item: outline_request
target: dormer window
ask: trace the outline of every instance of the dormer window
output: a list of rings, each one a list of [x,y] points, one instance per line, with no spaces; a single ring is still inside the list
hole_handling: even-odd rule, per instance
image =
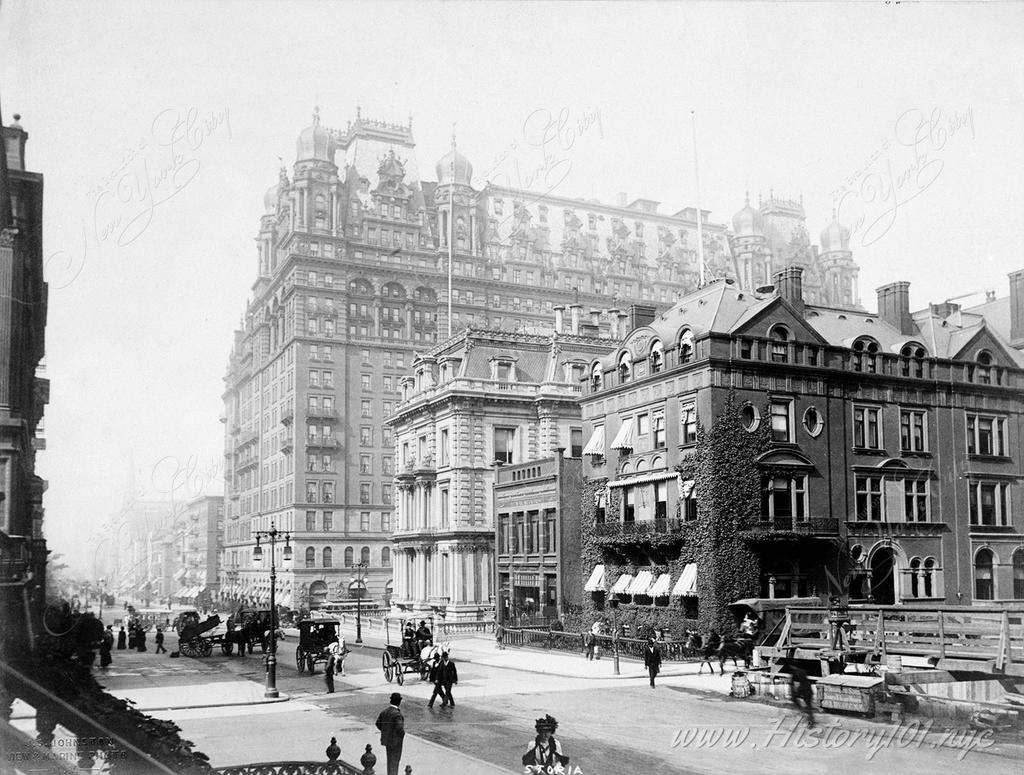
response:
[[[686,329],[680,337],[679,346],[679,363],[688,363],[692,361],[694,356],[694,340],[692,331]]]
[[[491,380],[508,383],[518,381],[516,370],[516,359],[511,357],[504,356],[490,359],[491,375]]]
[[[565,381],[577,386],[583,379],[585,371],[585,364],[568,362],[564,364],[564,369]]]
[[[869,373],[875,373],[877,364],[877,355],[879,347],[876,341],[867,337],[862,337],[855,341],[852,348],[854,353],[853,362],[853,370]]]
[[[977,368],[975,374],[975,381],[981,384],[991,384],[992,368],[994,361],[992,354],[986,350],[981,350],[977,356]]]
[[[770,332],[771,346],[771,358],[773,362],[780,363],[784,363],[788,362],[788,343],[790,339],[790,335],[787,329],[782,326],[774,326]]]
[[[900,354],[902,359],[901,364],[901,376],[923,378],[924,376],[924,360],[926,356],[926,350],[920,345],[916,343],[910,343],[902,347]]]
[[[590,382],[592,391],[595,392],[601,390],[603,386],[603,372],[600,363],[595,363],[591,369]]]
[[[651,347],[649,358],[650,373],[657,373],[662,370],[664,363],[664,349],[661,340],[655,340]]]
[[[622,383],[628,382],[631,376],[632,366],[632,361],[630,355],[627,353],[623,353],[620,357],[618,364],[618,370],[619,382]]]

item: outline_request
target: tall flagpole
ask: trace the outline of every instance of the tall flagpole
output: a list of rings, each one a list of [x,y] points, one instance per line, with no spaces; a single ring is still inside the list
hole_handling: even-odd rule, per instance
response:
[[[453,269],[454,201],[455,165],[456,143],[453,122],[452,144],[450,170],[450,185],[448,233],[448,339],[452,337],[452,303]]]
[[[697,154],[697,141],[695,117],[695,111],[691,110],[692,130],[694,154],[694,165],[696,189],[697,225],[698,252],[699,270],[699,284],[702,288],[705,284],[705,267],[703,241],[702,220],[698,159]]]

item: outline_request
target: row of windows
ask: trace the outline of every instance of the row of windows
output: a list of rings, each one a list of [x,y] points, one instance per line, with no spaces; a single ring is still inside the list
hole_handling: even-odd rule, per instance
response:
[[[335,528],[334,511],[323,511],[318,524],[317,511],[308,509],[305,513],[305,531],[310,532],[332,532]],[[371,512],[363,510],[360,514],[360,532],[372,532]],[[380,512],[379,519],[379,532],[391,532],[391,512]]]
[[[334,553],[332,547],[324,547],[320,553],[321,563],[319,567],[329,568],[334,567]],[[315,547],[307,547],[304,554],[306,568],[318,567],[316,563],[317,553]],[[343,555],[343,568],[355,567],[354,547],[345,547]],[[382,547],[380,558],[380,567],[391,567],[391,547]],[[371,552],[369,547],[362,547],[360,554],[360,563],[372,567],[371,558]]]
[[[310,369],[308,373],[308,379],[309,387],[314,388],[324,387],[329,389],[334,387],[334,372],[331,370],[326,370]]]

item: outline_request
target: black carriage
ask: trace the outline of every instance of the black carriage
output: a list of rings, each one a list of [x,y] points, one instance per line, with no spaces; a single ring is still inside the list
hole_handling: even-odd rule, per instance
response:
[[[179,640],[179,652],[185,657],[205,657],[211,655],[213,645],[221,641],[222,636],[206,634],[221,624],[220,616],[215,615],[208,617],[205,621],[200,621],[198,611],[188,611],[180,614],[175,623]]]
[[[224,655],[231,655],[237,647],[239,655],[244,655],[246,647],[251,653],[257,644],[266,652],[269,644],[270,618],[270,611],[243,610],[229,619],[228,632],[212,633],[222,623],[219,615],[212,615],[201,622],[197,611],[187,611],[180,614],[175,623],[179,636],[179,651],[184,657],[205,657],[211,655],[214,646],[219,645]]]
[[[269,642],[271,623],[271,610],[240,609],[237,613],[229,617],[227,624],[228,629],[221,644],[223,653],[229,656],[237,645],[240,655],[244,654],[245,648],[251,653],[258,645],[262,653],[266,653],[269,647]]]
[[[410,673],[419,674],[421,680],[427,680],[431,667],[438,659],[439,652],[436,648],[432,648],[432,656],[424,660],[417,640],[401,637],[405,624],[404,620],[385,619],[386,646],[382,656],[382,666],[384,677],[389,683],[396,680],[399,685],[404,684],[404,675]],[[399,623],[400,645],[393,645],[390,640],[390,629],[392,620]]]
[[[332,644],[340,643],[340,623],[337,619],[318,618],[301,620],[298,624],[299,634],[299,642],[296,648],[296,666],[300,674],[306,667],[311,675],[315,672],[315,666],[317,662],[327,662],[329,657]]]

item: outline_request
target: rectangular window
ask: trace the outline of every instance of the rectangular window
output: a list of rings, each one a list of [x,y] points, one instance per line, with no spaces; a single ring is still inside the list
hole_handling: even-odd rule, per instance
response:
[[[367,447],[372,446],[372,428],[369,426],[360,426],[360,446]]]
[[[447,528],[450,522],[450,494],[449,489],[445,488],[440,490],[440,519],[442,528]]]
[[[570,428],[570,457],[577,458],[582,457],[583,443],[583,432],[582,428]]]
[[[363,532],[369,532],[371,519],[370,518],[370,512],[365,511],[360,513],[360,530]]]
[[[360,497],[359,504],[371,504],[371,483],[367,482],[361,482],[359,486]]]
[[[391,512],[381,512],[381,531],[386,533],[391,532]]]
[[[306,485],[307,488],[306,493],[306,499],[308,503],[317,503],[318,487],[316,482],[307,482]]]
[[[325,532],[329,532],[333,530],[333,511],[325,511],[323,514],[323,529]]]
[[[650,447],[651,440],[650,433],[650,415],[646,413],[636,415],[636,438],[634,444],[635,452],[647,451]]]
[[[505,464],[511,464],[515,462],[515,428],[495,428],[493,437],[494,455],[494,461]]]
[[[665,418],[663,413],[658,413],[653,416],[653,447],[656,449],[664,448],[666,444]]]
[[[386,483],[382,485],[382,502],[389,505],[393,503],[392,488],[391,484]]]
[[[333,371],[322,371],[323,384],[325,388],[334,388]]]
[[[681,430],[680,443],[684,445],[695,444],[697,439],[697,430],[696,407],[695,403],[687,403],[682,405],[680,410]]]
[[[309,378],[309,386],[315,388],[320,388],[320,372],[317,370],[309,370],[308,376]]]
[[[762,481],[763,488],[762,505],[762,517],[768,520],[783,522],[784,526],[790,524],[794,521],[805,521],[807,516],[807,500],[806,475],[764,477]]]
[[[361,399],[360,404],[361,409],[360,410],[361,416],[367,418],[372,417],[372,403],[370,399]]]
[[[622,498],[623,522],[627,523],[631,523],[635,521],[636,511],[636,494],[634,488],[630,487],[623,487]]]
[[[792,426],[791,419],[792,401],[785,401],[773,400],[770,404],[772,437],[775,442],[792,442],[791,430]]]
[[[364,373],[360,375],[360,383],[362,391],[368,391],[372,390],[371,375]],[[389,378],[385,378],[386,381]]]
[[[333,361],[332,353],[333,355],[333,349],[332,345],[322,345],[323,361]]]
[[[901,426],[901,450],[905,452],[923,452],[927,451],[926,411],[922,410],[901,410],[900,418]]]
[[[668,509],[668,484],[666,480],[654,483],[655,499],[654,507],[655,505],[654,518],[657,520],[663,520],[667,519]]]
[[[1008,487],[1007,483],[977,482],[971,481],[970,486],[970,520],[972,525],[995,526],[1009,526],[1009,509]]]
[[[311,532],[316,532],[316,512],[311,510],[306,512],[306,531]]]
[[[905,520],[909,522],[929,522],[928,482],[923,480],[904,480],[904,508]]]
[[[876,407],[854,406],[854,447],[864,449],[882,449],[880,418],[880,410]]]
[[[440,464],[442,466],[449,466],[449,431],[446,427],[440,430],[440,448],[439,452]]]
[[[382,456],[382,473],[386,475],[393,475],[393,458],[390,456]]]
[[[359,458],[359,473],[362,475],[372,475],[372,456],[369,454],[361,454]]]
[[[334,503],[334,484],[331,482],[325,482],[322,487],[323,495],[323,503]]]
[[[967,414],[967,450],[969,454],[982,455],[1002,456],[1006,455],[1005,439],[1006,435],[1006,418],[974,414]]]
[[[856,497],[857,521],[881,521],[883,517],[882,478],[878,477],[856,477]]]

